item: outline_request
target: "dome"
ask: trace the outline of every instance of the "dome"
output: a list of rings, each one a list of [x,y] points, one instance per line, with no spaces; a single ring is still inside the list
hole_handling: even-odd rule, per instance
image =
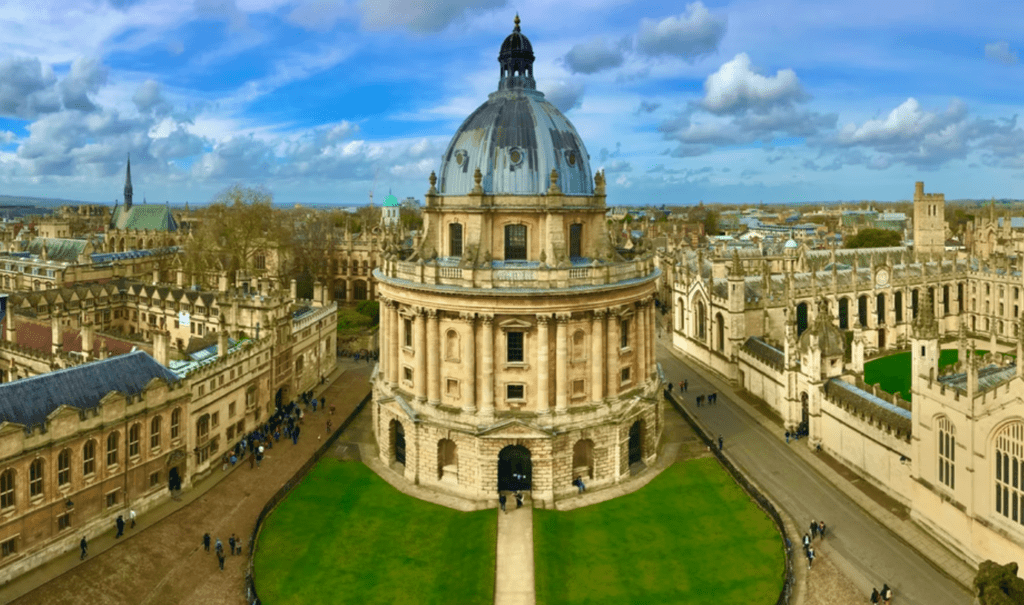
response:
[[[800,246],[799,245],[795,240],[791,238],[785,242],[784,247],[786,249],[796,249]]]
[[[385,207],[399,207],[399,203],[397,199],[394,195],[389,195],[384,198],[383,205]]]
[[[481,173],[481,186],[485,194],[542,195],[548,191],[552,168],[557,172],[559,189],[566,195],[593,195],[593,179],[588,154],[582,140],[571,122],[535,88],[532,71],[533,56],[531,43],[519,30],[519,21],[517,15],[515,30],[503,42],[498,60],[501,66],[498,90],[490,94],[487,100],[466,119],[454,135],[442,159],[438,188],[440,195],[465,195],[472,192],[476,184],[474,177],[477,168]]]
[[[816,340],[818,349],[823,357],[843,357],[845,350],[845,339],[841,330],[834,325],[828,312],[827,307],[820,303],[815,323],[802,334],[799,340],[799,349],[802,354],[809,350],[812,340]]]

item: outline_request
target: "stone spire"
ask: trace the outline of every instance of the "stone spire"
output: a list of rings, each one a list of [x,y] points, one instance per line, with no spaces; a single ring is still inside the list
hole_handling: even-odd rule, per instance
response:
[[[127,211],[131,209],[132,203],[132,197],[133,193],[131,181],[130,166],[130,155],[129,153],[127,163],[125,184],[124,187],[124,192],[125,210]]]

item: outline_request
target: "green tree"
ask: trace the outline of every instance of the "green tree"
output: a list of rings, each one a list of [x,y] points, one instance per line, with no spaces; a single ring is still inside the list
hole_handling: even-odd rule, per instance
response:
[[[377,301],[366,300],[357,304],[356,311],[361,314],[370,318],[375,326],[379,320],[379,302]]]
[[[716,210],[708,210],[703,220],[706,235],[716,235],[720,234],[719,223],[719,212]]]
[[[899,246],[903,240],[900,232],[882,229],[863,229],[856,234],[847,238],[845,242],[845,248],[871,248]]]

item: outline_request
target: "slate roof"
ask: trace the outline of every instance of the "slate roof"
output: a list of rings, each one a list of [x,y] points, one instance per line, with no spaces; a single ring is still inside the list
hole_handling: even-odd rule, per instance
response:
[[[48,260],[70,262],[76,262],[78,258],[84,251],[88,243],[87,240],[70,239],[60,238],[34,238],[28,242],[27,246],[25,251],[37,256],[41,256],[44,246],[46,249]]]
[[[832,400],[856,411],[878,419],[904,434],[909,435],[911,431],[911,425],[912,415],[911,411],[901,408],[838,378],[832,378],[825,385],[825,395]]]
[[[743,345],[743,349],[750,353],[751,355],[777,370],[782,370],[784,366],[785,358],[784,352],[777,349],[758,337],[749,337]]]
[[[132,396],[139,394],[153,378],[161,378],[169,382],[178,382],[178,377],[143,351],[137,351],[129,354],[11,382],[0,385],[0,422],[10,422],[29,426],[43,423],[48,415],[63,404],[79,409],[89,409],[97,407],[101,399],[114,390]]]
[[[124,206],[117,206],[112,215],[110,225],[113,229],[126,230],[150,230],[166,232],[178,231],[178,226],[169,209],[166,205],[133,205],[127,211]]]

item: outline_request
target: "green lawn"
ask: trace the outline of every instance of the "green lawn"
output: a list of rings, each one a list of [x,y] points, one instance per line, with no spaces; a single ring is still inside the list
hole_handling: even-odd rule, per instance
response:
[[[365,605],[493,604],[496,537],[496,516],[493,510],[463,513],[412,498],[394,489],[361,463],[324,458],[267,519],[257,545],[254,576],[258,593],[263,602],[275,605],[294,603],[305,605],[351,603]]]
[[[739,605],[774,603],[783,584],[784,554],[782,540],[770,518],[757,507],[712,457],[675,463],[638,492],[590,507],[564,512],[541,510],[534,511],[534,535],[537,605],[567,605],[680,604]]]
[[[887,356],[865,363],[864,370],[864,381],[870,385],[879,384],[882,390],[891,394],[900,393],[901,398],[907,401],[911,401],[911,378],[912,368],[910,351]],[[945,349],[940,352],[939,367],[943,368],[958,362],[958,349]],[[975,355],[983,355],[989,351],[978,350]]]

